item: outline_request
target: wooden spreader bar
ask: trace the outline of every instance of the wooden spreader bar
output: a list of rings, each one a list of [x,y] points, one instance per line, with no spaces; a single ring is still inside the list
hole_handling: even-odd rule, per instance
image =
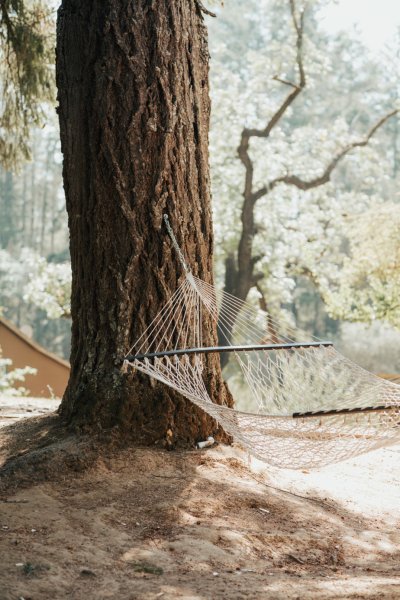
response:
[[[223,353],[235,352],[258,351],[291,350],[289,349],[301,348],[318,347],[322,346],[326,347],[333,346],[333,342],[329,341],[318,341],[320,342],[294,343],[273,344],[261,345],[223,346],[179,349],[150,353],[146,353],[126,356],[126,360],[130,361],[139,360],[169,356],[178,356],[194,354]]]

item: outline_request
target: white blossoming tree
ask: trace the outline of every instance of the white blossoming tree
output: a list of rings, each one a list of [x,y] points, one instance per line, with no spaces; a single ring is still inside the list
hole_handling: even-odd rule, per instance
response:
[[[64,317],[69,318],[71,315],[70,300],[71,294],[71,266],[69,262],[57,263],[48,262],[45,258],[38,255],[29,255],[27,262],[29,268],[29,276],[24,296],[24,299],[45,310],[49,318],[57,318]]]
[[[38,372],[35,368],[27,366],[20,368],[12,368],[13,362],[11,359],[3,357],[1,347],[0,348],[0,396],[4,395],[9,396],[25,396],[30,392],[24,386],[19,384],[24,382],[26,375],[34,375]]]
[[[26,303],[30,303],[44,311],[50,319],[70,316],[71,268],[69,262],[57,263],[48,262],[45,258],[28,248],[22,248],[17,258],[5,250],[0,250],[0,274],[3,285],[1,293],[2,304],[10,304],[13,298],[21,297]]]
[[[398,119],[389,67],[385,73],[360,45],[344,35],[334,40],[321,33],[318,23],[318,11],[323,3],[288,2],[284,3],[264,0],[244,15],[248,20],[236,18],[233,6],[240,12],[240,6],[232,0],[224,14],[226,34],[223,42],[218,36],[214,49],[214,116],[211,140],[211,156],[213,164],[214,206],[217,226],[218,272],[228,291],[245,299],[254,288],[264,295],[270,310],[276,312],[293,301],[293,290],[299,277],[307,276],[314,284],[322,284],[333,275],[346,255],[347,247],[344,220],[349,212],[356,215],[382,203],[381,192],[389,198],[395,186],[391,172],[392,155],[386,150],[391,123]],[[251,47],[241,46],[236,40],[247,35]],[[346,290],[337,286],[336,299]],[[245,28],[251,28],[251,38]],[[375,85],[371,94],[371,79]]]

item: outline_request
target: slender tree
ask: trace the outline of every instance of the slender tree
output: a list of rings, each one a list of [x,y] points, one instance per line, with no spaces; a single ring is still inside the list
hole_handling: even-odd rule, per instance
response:
[[[0,210],[2,217],[2,225],[0,229],[0,248],[7,248],[12,239],[15,234],[16,226],[16,219],[14,202],[14,178],[12,172],[1,173],[0,186]]]
[[[72,337],[71,376],[61,407],[61,415],[69,422],[84,427],[119,427],[134,434],[138,440],[168,444],[191,443],[218,430],[214,422],[166,387],[137,374],[124,374],[122,367],[123,357],[131,345],[175,290],[183,274],[163,227],[162,216],[167,212],[180,244],[195,274],[212,283],[212,233],[208,157],[208,133],[210,106],[208,90],[208,51],[202,4],[193,0],[133,0],[63,0],[58,16],[56,65],[62,150],[64,158],[63,174],[69,220],[72,269]],[[206,380],[213,401],[229,403],[230,397],[222,380],[218,357],[210,356],[207,363]],[[216,342],[216,331],[210,319],[203,322],[204,342],[211,345]]]

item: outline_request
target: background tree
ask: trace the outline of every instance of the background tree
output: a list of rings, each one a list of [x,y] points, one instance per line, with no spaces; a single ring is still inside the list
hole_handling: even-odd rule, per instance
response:
[[[272,314],[295,322],[310,333],[335,340],[347,354],[367,367],[376,370],[397,370],[395,354],[386,352],[386,339],[396,348],[396,334],[378,321],[370,331],[358,323],[346,324],[339,296],[346,291],[338,282],[339,270],[352,250],[351,234],[363,221],[357,217],[351,220],[348,215],[379,214],[388,201],[395,204],[399,201],[398,138],[398,118],[391,118],[365,148],[354,149],[336,168],[329,183],[307,191],[285,184],[278,185],[255,204],[254,213],[256,232],[253,238],[253,255],[263,257],[256,263],[255,272],[264,276],[249,293],[249,301],[259,302],[261,290]],[[326,2],[308,2],[303,43],[307,84],[267,139],[253,137],[250,148],[256,186],[262,187],[271,179],[292,172],[306,179],[316,177],[345,144],[363,139],[375,120],[392,109],[398,98],[398,35],[388,42],[383,54],[373,54],[353,30],[333,31],[325,25],[320,9]],[[248,0],[245,12],[241,0],[230,0],[214,19],[209,19],[211,49],[212,111],[211,150],[214,221],[216,236],[214,254],[217,285],[223,287],[226,256],[236,255],[240,237],[244,169],[237,156],[237,148],[243,128],[263,128],[290,89],[273,77],[295,77],[295,33],[287,3],[265,0]],[[4,309],[4,315],[46,347],[68,358],[70,354],[70,322],[62,314],[66,315],[65,296],[68,291],[69,256],[67,223],[61,177],[61,157],[55,111],[46,104],[37,107],[46,115],[46,127],[31,129],[32,161],[20,165],[18,174],[0,167],[0,304]],[[325,292],[328,283],[333,285],[335,307]],[[360,319],[361,313],[347,310],[346,319]],[[378,311],[385,321],[393,323],[388,311]]]
[[[29,142],[31,127],[41,125],[44,120],[44,103],[54,101],[54,23],[51,10],[47,3],[40,0],[0,0],[0,67],[1,89],[0,118],[0,161],[6,168],[15,167],[21,161],[30,157],[30,147]]]
[[[61,157],[59,136],[54,113],[48,113],[46,128],[31,131],[32,149],[32,161],[20,164],[18,174],[0,167],[0,278],[0,304],[6,317],[48,349],[68,359],[70,352],[70,323],[63,318],[54,318],[66,313],[59,306],[59,300],[69,292],[70,284],[67,278],[70,273],[67,226],[65,212],[65,200],[61,184]],[[55,271],[61,275],[55,277]],[[59,290],[60,284],[65,287]]]
[[[382,138],[382,150],[379,157],[371,138],[383,124],[389,132],[390,118],[397,114],[391,88],[382,81],[377,85],[379,69],[360,45],[342,35],[335,40],[322,42],[318,9],[321,3],[308,3],[305,20],[301,2],[278,3],[264,1],[263,8],[269,15],[268,22],[254,18],[252,44],[246,53],[229,34],[218,49],[224,61],[218,64],[215,75],[225,91],[216,94],[217,106],[212,133],[212,155],[214,162],[214,194],[220,247],[218,257],[225,262],[225,289],[244,299],[253,287],[264,293],[270,309],[274,311],[287,307],[292,315],[296,310],[294,289],[308,291],[302,313],[313,295],[322,306],[314,275],[317,264],[328,272],[330,267],[328,247],[343,255],[342,215],[350,207],[356,213],[376,201],[373,185],[380,177],[386,188],[388,168],[385,161],[387,136]],[[240,140],[239,155],[245,174],[243,200],[239,199],[237,192],[242,172],[234,155],[233,137],[223,134],[227,129],[226,117],[230,119],[230,128]],[[233,15],[223,16],[226,28],[234,31],[241,26]],[[322,335],[315,327],[319,319],[309,320],[314,334]],[[231,222],[226,217],[228,204],[233,218]],[[246,127],[240,132],[237,125],[246,122]],[[377,106],[382,112],[373,121]],[[348,100],[349,95],[355,101],[352,107]],[[363,63],[367,59],[369,67],[364,69]],[[225,103],[225,112],[217,110]],[[276,19],[282,25],[276,28]],[[282,98],[285,88],[289,90]]]
[[[162,213],[168,213],[178,239],[196,275],[212,283],[212,236],[208,158],[208,131],[209,117],[207,33],[203,23],[201,5],[193,0],[162,0],[151,5],[147,1],[64,0],[59,11],[57,34],[57,79],[62,150],[64,157],[63,174],[69,220],[72,275],[71,315],[72,321],[71,377],[61,405],[61,416],[69,422],[87,427],[111,427],[116,425],[135,434],[139,440],[192,443],[218,429],[203,413],[167,388],[137,374],[125,374],[121,368],[124,355],[177,287],[183,274],[162,224]],[[231,401],[222,380],[218,357],[210,355],[207,363],[206,378],[211,397],[218,402]],[[203,321],[204,344],[214,345],[216,332],[210,318]]]

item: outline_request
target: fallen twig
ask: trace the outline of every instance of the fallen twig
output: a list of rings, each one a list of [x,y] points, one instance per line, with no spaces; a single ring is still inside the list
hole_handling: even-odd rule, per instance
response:
[[[250,473],[250,477],[262,485],[268,488],[302,499],[319,504],[328,508],[333,509],[334,507],[329,503],[321,499],[314,498],[309,496],[305,496],[291,491],[268,484],[260,480],[256,477]]]

